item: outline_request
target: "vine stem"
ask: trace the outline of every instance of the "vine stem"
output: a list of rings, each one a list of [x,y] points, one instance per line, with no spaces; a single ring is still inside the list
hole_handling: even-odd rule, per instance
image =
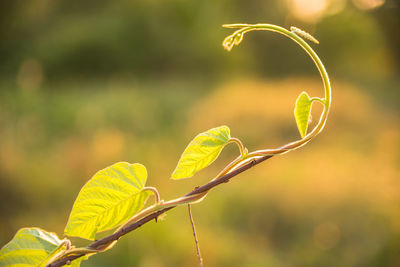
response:
[[[291,31],[279,26],[271,24],[227,24],[222,27],[231,28],[240,28],[231,35],[224,39],[223,44],[224,48],[229,51],[233,48],[234,45],[238,45],[243,39],[243,34],[253,31],[270,31],[279,33],[291,39],[299,45],[311,58],[318,70],[323,81],[325,96],[324,100],[316,97],[310,99],[313,101],[317,101],[323,104],[324,108],[318,123],[311,132],[307,134],[304,138],[294,141],[275,149],[265,149],[259,150],[249,153],[244,157],[239,157],[229,164],[224,170],[220,172],[216,179],[232,171],[242,165],[246,162],[264,155],[280,155],[296,149],[306,144],[313,138],[321,132],[325,125],[331,104],[331,87],[329,77],[325,68],[322,62],[318,56],[308,43],[303,40],[300,36],[295,33],[300,29],[292,27],[296,30]]]
[[[188,209],[189,217],[191,224],[194,238],[195,242],[197,255],[199,263],[199,267],[203,267],[203,261],[200,250],[199,243],[197,237],[196,230],[192,214],[191,209],[191,204],[188,204]]]
[[[175,205],[168,206],[155,211],[146,215],[142,218],[110,235],[98,240],[93,242],[86,247],[86,248],[95,250],[106,247],[110,244],[118,240],[123,236],[135,230],[145,224],[155,219],[161,215],[181,204],[176,201]],[[202,186],[196,188],[182,197],[186,199],[189,197],[197,196],[206,194],[213,188],[225,183],[229,182],[232,178],[249,169],[268,159],[273,157],[273,155],[266,155],[250,161],[242,166],[227,174],[222,176],[218,179],[213,180],[206,184]],[[67,264],[74,260],[86,255],[85,253],[78,255],[71,255],[58,260],[51,263],[46,266],[48,267],[59,267]]]
[[[155,187],[145,187],[141,190],[144,191],[149,191],[153,193],[155,197],[155,202],[156,204],[160,203],[161,199],[160,200],[160,195],[158,191]]]
[[[252,31],[270,31],[282,34],[290,38],[302,47],[312,59],[316,66],[320,74],[323,81],[325,92],[325,98],[320,100],[314,99],[324,104],[324,109],[320,117],[318,124],[303,138],[287,144],[275,149],[265,149],[259,150],[243,155],[244,146],[234,140],[230,140],[239,144],[241,151],[241,155],[225,167],[215,178],[205,185],[196,188],[182,197],[165,202],[161,202],[141,211],[125,224],[112,234],[102,239],[95,241],[86,247],[90,250],[100,250],[113,244],[123,236],[149,222],[156,219],[162,214],[179,205],[188,204],[200,201],[205,198],[209,191],[213,188],[219,185],[230,181],[233,177],[276,155],[283,154],[298,148],[304,145],[321,132],[325,125],[331,103],[331,88],[329,78],[325,68],[322,62],[312,48],[299,36],[296,33],[275,25],[269,24],[230,24],[222,26],[229,28],[241,28],[225,39],[223,45],[228,50],[241,42],[245,33]],[[47,265],[47,267],[58,267],[67,264],[76,259],[86,255],[86,252],[78,255],[71,255],[55,261]]]
[[[248,152],[246,148],[244,146],[240,139],[233,137],[231,137],[228,142],[229,143],[231,143],[232,142],[237,144],[239,148],[241,156],[241,157],[245,157],[245,156]]]

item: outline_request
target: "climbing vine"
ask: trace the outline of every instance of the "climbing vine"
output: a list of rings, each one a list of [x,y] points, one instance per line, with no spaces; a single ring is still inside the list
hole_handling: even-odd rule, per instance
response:
[[[234,143],[239,147],[240,155],[219,172],[209,183],[205,184],[178,198],[166,201],[162,200],[157,189],[146,185],[147,179],[147,171],[144,165],[137,163],[118,162],[96,173],[82,188],[75,201],[63,234],[93,241],[85,247],[74,247],[67,238],[61,239],[55,234],[38,228],[23,228],[18,231],[12,240],[0,250],[0,266],[15,266],[19,264],[26,266],[41,266],[54,267],[69,264],[73,266],[79,266],[81,261],[91,256],[112,248],[121,237],[152,220],[156,220],[169,210],[178,206],[188,205],[190,220],[192,224],[200,267],[203,263],[198,244],[190,205],[204,200],[211,189],[228,181],[239,174],[260,163],[274,156],[292,151],[306,144],[322,131],[326,122],[331,103],[331,89],[328,75],[319,57],[304,39],[319,43],[313,36],[295,27],[291,27],[290,30],[271,24],[228,24],[223,27],[237,30],[223,40],[223,47],[228,51],[242,42],[245,34],[254,31],[270,31],[279,33],[291,39],[306,51],[315,64],[322,78],[324,87],[324,97],[311,97],[305,92],[301,92],[296,101],[294,109],[295,120],[300,134],[300,139],[285,144],[277,148],[256,150],[249,152],[240,139],[231,136],[230,129],[226,126],[217,127],[199,134],[187,146],[171,176],[173,180],[189,178],[215,161],[227,144]],[[312,130],[308,131],[312,106],[315,102],[322,105],[323,109],[318,122]],[[116,229],[111,235],[95,241],[96,234],[112,229]],[[155,202],[146,206],[149,197]]]

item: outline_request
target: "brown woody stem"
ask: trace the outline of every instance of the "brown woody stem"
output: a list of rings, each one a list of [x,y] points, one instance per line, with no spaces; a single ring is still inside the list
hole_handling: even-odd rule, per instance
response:
[[[128,225],[116,232],[106,237],[89,244],[87,248],[96,250],[104,247],[113,242],[118,240],[123,236],[135,230],[145,224],[153,220],[159,216],[164,213],[177,206],[172,206],[162,209],[148,215],[132,224]],[[213,188],[221,184],[229,182],[232,178],[243,172],[268,159],[274,155],[266,155],[252,160],[244,165],[222,176],[215,180],[213,180],[206,184],[202,186],[196,188],[190,192],[184,195],[183,197],[187,197],[201,194],[207,192]],[[46,267],[59,267],[65,265],[70,262],[85,255],[84,253],[80,255],[71,255],[56,261],[52,263],[47,265]]]

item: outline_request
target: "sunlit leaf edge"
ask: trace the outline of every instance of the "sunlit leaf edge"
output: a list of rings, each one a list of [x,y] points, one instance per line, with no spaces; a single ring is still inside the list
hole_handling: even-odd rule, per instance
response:
[[[115,228],[122,224],[130,218],[137,212],[142,209],[152,192],[148,191],[142,191],[147,180],[147,171],[144,165],[137,163],[118,162],[97,172],[81,189],[75,201],[69,217],[68,222],[65,228],[64,233],[69,236],[74,236],[90,240],[94,240],[96,234],[102,232]],[[104,225],[100,224],[101,217],[104,213],[103,210],[99,216],[98,212],[92,219],[93,216],[89,216],[89,220],[78,216],[83,211],[88,212],[87,207],[80,207],[80,202],[87,200],[81,196],[86,193],[87,189],[101,177],[109,177],[108,175],[104,175],[103,173],[118,167],[121,165],[125,165],[131,168],[137,167],[142,170],[141,177],[136,177],[136,186],[131,186],[130,190],[135,189],[137,191],[127,195],[124,199],[116,203],[111,200],[113,208],[111,209],[115,209],[117,205],[121,204],[124,209],[125,213],[120,212],[115,216],[111,216],[112,220],[108,219],[108,223]],[[128,209],[127,203],[134,203],[134,209]],[[104,201],[104,198],[98,198],[94,198],[94,200]],[[98,201],[93,204],[97,207],[100,205]],[[94,226],[91,227],[89,221],[94,222]],[[107,191],[110,188],[104,187]],[[112,179],[116,177],[111,177]],[[129,180],[126,176],[125,178]]]
[[[216,160],[224,147],[228,143],[230,139],[230,130],[228,126],[223,125],[218,127],[213,128],[199,134],[191,141],[185,149],[180,158],[176,167],[171,176],[171,179],[178,180],[193,177],[194,174],[208,166]],[[202,146],[199,142],[203,142],[208,140],[199,140],[202,138],[207,138],[214,139],[219,141],[220,143],[216,145],[212,151],[208,153],[204,153],[200,152],[203,156],[199,161],[188,155],[193,154],[191,150],[196,149],[200,149],[207,146]],[[199,165],[199,162],[204,163]]]
[[[62,242],[55,233],[47,231],[37,227],[26,227],[18,230],[12,239],[0,249],[0,267],[13,266],[45,266],[52,256],[56,253],[64,249],[62,245]],[[33,236],[33,240],[29,240],[27,239]],[[14,253],[14,262],[12,262],[13,258]],[[11,263],[6,263],[11,260]],[[79,265],[73,265],[78,267]]]

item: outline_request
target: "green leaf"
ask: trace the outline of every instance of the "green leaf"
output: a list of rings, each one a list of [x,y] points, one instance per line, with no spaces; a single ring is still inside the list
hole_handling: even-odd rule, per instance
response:
[[[192,177],[196,172],[206,167],[212,163],[217,158],[224,147],[230,140],[230,129],[226,126],[222,126],[220,127],[214,128],[200,134],[195,137],[186,148],[181,157],[179,161],[177,166],[172,175],[172,179],[179,179]]]
[[[62,244],[62,240],[59,239],[55,233],[50,233],[38,228],[21,228],[16,234],[13,239],[0,250],[0,267],[13,266],[45,266],[48,260],[57,252],[65,248]]]
[[[71,236],[75,236],[92,240],[94,239],[96,233],[114,228],[128,220],[143,207],[151,192],[143,189],[147,179],[147,172],[145,167],[140,164],[131,164],[124,162],[119,162],[96,173],[82,188],[74,204],[65,230],[65,234]]]
[[[312,102],[309,96],[306,92],[302,92],[297,99],[294,111],[294,113],[298,129],[302,138],[306,135],[309,121],[310,119],[311,106]]]

